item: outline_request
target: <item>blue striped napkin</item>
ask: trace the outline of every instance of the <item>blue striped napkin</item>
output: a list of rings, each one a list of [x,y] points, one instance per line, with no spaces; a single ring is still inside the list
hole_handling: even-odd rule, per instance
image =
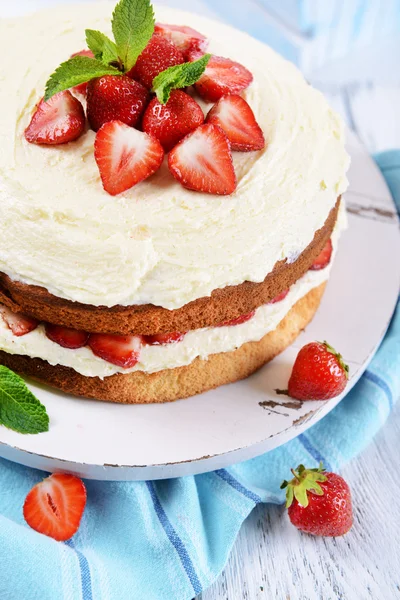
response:
[[[58,543],[31,530],[24,522],[22,514],[23,501],[30,488],[43,477],[44,473],[0,459],[0,600],[189,600],[209,586],[222,570],[242,523],[256,504],[263,502],[281,503],[284,495],[279,486],[289,467],[300,462],[311,463],[322,460],[328,469],[336,470],[361,451],[384,423],[400,394],[400,305],[398,307],[386,336],[368,369],[358,383],[342,402],[324,419],[305,433],[283,446],[262,456],[229,468],[202,475],[158,482],[115,483],[87,481],[88,503],[80,530],[70,543]],[[400,207],[400,151],[379,154],[377,160]]]

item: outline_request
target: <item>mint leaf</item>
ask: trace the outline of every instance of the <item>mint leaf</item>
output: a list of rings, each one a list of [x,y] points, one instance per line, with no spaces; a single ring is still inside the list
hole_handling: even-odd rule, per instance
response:
[[[125,72],[129,72],[135,64],[138,57],[145,48],[154,33],[155,21],[153,9],[150,0],[120,0],[114,10],[112,22],[112,28],[119,56],[124,66]]]
[[[96,59],[107,65],[111,63],[119,63],[118,51],[115,43],[104,34],[96,30],[86,29],[86,40],[88,47],[93,53]]]
[[[46,89],[44,99],[46,101],[50,99],[53,95],[57,93],[83,83],[90,81],[91,79],[105,75],[123,75],[118,69],[104,64],[98,60],[82,56],[76,56],[61,64],[51,76],[46,85]]]
[[[195,84],[204,72],[211,57],[211,54],[206,54],[197,61],[184,63],[179,65],[173,66],[160,73],[153,79],[153,90],[156,94],[158,99],[161,104],[165,104],[168,100],[172,89],[176,89],[186,87]]]
[[[49,427],[49,418],[45,408],[35,396],[30,391],[22,378],[6,367],[0,365],[0,423],[8,428],[20,433],[27,434],[35,434],[48,431]]]

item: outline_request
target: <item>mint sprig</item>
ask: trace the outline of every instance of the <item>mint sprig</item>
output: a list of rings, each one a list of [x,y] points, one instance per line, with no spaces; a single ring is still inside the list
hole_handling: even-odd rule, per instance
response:
[[[165,70],[155,77],[153,81],[153,87],[152,91],[156,93],[158,99],[161,104],[166,104],[168,101],[172,90],[187,87],[192,85],[198,81],[205,70],[211,57],[211,54],[205,54],[204,56],[196,61],[184,63],[179,65],[173,66]]]
[[[77,56],[62,63],[51,76],[46,85],[44,100],[48,101],[54,94],[60,92],[105,75],[122,75],[129,72],[135,64],[139,56],[146,47],[154,32],[155,26],[155,19],[153,10],[150,0],[121,0],[115,8],[112,19],[112,29],[115,41],[110,40],[106,35],[96,30],[86,29],[86,38],[89,49],[93,52],[95,58]]]
[[[115,8],[112,21],[112,28],[119,56],[126,72],[130,71],[136,63],[138,57],[145,48],[154,33],[155,23],[155,19],[153,9],[150,0],[121,0]]]
[[[49,427],[49,419],[46,409],[34,395],[30,391],[22,378],[6,367],[0,365],[0,424],[19,433],[26,434],[35,434],[48,431]]]
[[[104,75],[123,75],[117,68],[111,66],[107,66],[98,60],[83,56],[76,56],[61,64],[51,76],[46,85],[44,100],[47,101],[55,94],[80,84],[85,83],[96,77],[100,77]]]

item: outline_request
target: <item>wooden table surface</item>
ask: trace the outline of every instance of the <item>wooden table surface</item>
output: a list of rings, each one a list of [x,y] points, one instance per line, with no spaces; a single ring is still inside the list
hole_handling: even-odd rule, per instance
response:
[[[353,529],[344,538],[332,539],[316,538],[302,534],[291,525],[283,508],[263,505],[256,508],[244,523],[225,570],[215,583],[197,600],[395,600],[400,598],[400,502],[398,489],[400,454],[400,402],[388,421],[364,453],[347,465],[342,473],[352,489],[354,502],[355,522]],[[350,61],[346,58],[308,75],[309,80],[326,94],[371,152],[400,146],[400,96],[399,39],[384,41],[379,47],[375,46],[353,55]],[[239,9],[244,16],[241,27],[251,32],[255,19],[270,25],[276,16],[269,14],[263,0],[248,0],[244,2],[221,0],[158,0],[159,3],[185,8],[232,22]],[[11,16],[54,4],[60,0],[0,0],[0,16]],[[243,13],[243,4],[248,7]]]

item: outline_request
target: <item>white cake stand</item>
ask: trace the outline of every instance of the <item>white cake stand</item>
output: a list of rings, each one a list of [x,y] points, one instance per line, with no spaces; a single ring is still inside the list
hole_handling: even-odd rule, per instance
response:
[[[352,136],[349,143],[352,165],[349,177],[351,184],[346,197],[349,215],[349,228],[343,235],[333,270],[321,307],[312,323],[290,348],[250,378],[189,399],[169,404],[142,406],[129,406],[79,399],[29,381],[29,386],[47,408],[50,418],[50,431],[46,434],[23,436],[0,426],[0,456],[22,464],[48,471],[65,470],[87,478],[110,480],[160,479],[195,474],[216,469],[257,456],[288,441],[320,420],[340,401],[340,397],[326,403],[308,401],[295,406],[276,394],[273,389],[286,387],[290,369],[299,348],[310,340],[326,339],[341,351],[350,366],[350,378],[347,391],[354,385],[371,359],[387,328],[399,293],[400,271],[400,239],[397,215],[388,189],[377,167],[357,140]]]

